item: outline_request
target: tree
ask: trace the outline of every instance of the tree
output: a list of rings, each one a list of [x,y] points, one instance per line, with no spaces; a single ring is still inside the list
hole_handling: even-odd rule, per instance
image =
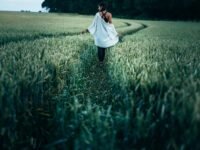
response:
[[[104,0],[109,4],[109,8],[108,10],[112,12],[114,16],[124,16],[133,18],[138,16],[142,16],[147,18],[164,19],[200,19],[200,1],[198,0]],[[94,14],[97,10],[97,4],[102,0],[44,0],[43,4],[42,2],[42,7],[45,8],[49,9],[49,12],[62,12],[73,13],[90,14]]]

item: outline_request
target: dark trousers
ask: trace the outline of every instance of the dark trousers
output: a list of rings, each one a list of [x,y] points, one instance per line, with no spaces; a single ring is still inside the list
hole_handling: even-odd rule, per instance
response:
[[[102,62],[104,60],[105,54],[105,49],[107,48],[104,48],[98,47],[98,57],[100,62]]]

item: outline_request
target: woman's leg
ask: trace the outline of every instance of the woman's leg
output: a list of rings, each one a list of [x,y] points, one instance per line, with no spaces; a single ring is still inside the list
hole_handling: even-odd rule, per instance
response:
[[[105,48],[98,47],[98,57],[100,62],[103,62],[105,55]]]

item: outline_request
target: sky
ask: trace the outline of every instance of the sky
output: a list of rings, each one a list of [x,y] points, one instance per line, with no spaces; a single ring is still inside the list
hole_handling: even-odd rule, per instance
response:
[[[45,10],[41,8],[41,5],[44,0],[0,0],[0,10],[16,11],[24,10],[28,10],[36,12],[40,10],[44,11]]]

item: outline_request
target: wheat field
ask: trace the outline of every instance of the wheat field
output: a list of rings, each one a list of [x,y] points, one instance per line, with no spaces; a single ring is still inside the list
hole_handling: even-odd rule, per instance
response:
[[[113,149],[141,149],[145,150],[154,149],[179,150],[200,149],[199,139],[200,135],[200,22],[168,21],[157,21],[135,20],[114,18],[113,22],[117,30],[122,36],[120,41],[116,46],[106,49],[106,58],[103,66],[98,66],[97,49],[90,34],[79,34],[82,30],[86,29],[91,23],[93,16],[72,14],[24,13],[10,12],[0,12],[0,149]]]

